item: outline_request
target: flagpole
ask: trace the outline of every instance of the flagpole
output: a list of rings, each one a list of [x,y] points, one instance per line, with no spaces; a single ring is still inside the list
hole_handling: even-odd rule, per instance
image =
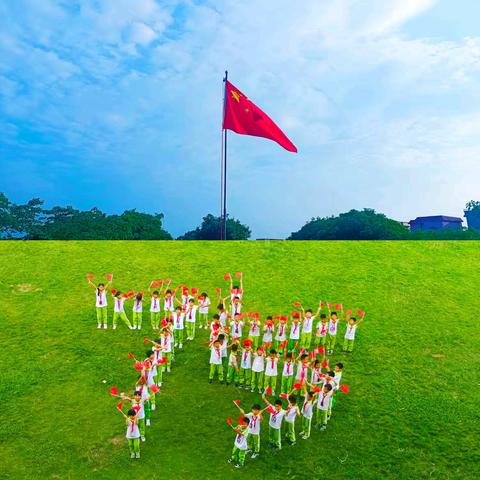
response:
[[[226,207],[227,199],[227,130],[223,128],[223,135],[224,133],[223,142],[223,239],[227,241],[227,205]],[[226,69],[224,80],[225,87],[224,96],[224,116],[225,114],[226,92],[226,83],[228,79],[228,72]]]

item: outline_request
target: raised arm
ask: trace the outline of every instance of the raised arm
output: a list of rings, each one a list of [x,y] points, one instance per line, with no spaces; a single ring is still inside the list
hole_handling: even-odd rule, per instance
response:
[[[320,299],[318,308],[315,314],[315,316],[318,316],[320,314],[322,305],[322,301]]]

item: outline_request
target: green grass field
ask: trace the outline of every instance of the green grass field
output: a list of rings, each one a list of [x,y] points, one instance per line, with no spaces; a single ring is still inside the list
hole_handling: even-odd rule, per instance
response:
[[[1,306],[1,452],[2,478],[197,479],[247,478],[252,479],[479,479],[480,381],[480,325],[476,315],[480,310],[480,243],[474,242],[12,242],[0,242]],[[144,355],[143,338],[153,335],[144,312],[144,331],[131,333],[121,323],[118,330],[96,330],[93,289],[86,286],[85,273],[115,273],[115,289],[145,289],[150,280],[170,276],[175,282],[195,286],[214,294],[215,286],[225,287],[224,272],[245,272],[245,309],[276,314],[289,312],[295,299],[314,307],[320,298],[367,310],[367,317],[358,334],[354,353],[348,357],[337,352],[331,359],[345,362],[344,380],[351,388],[350,394],[341,396],[326,432],[314,431],[312,438],[274,454],[266,450],[267,421],[262,422],[262,457],[251,461],[239,472],[226,462],[234,440],[224,418],[237,416],[232,400],[239,397],[247,405],[260,397],[234,388],[207,383],[209,353],[200,340],[206,339],[205,331],[178,357],[157,401],[161,409],[156,411],[139,461],[130,460],[124,434],[124,424],[107,389],[113,384],[126,391],[132,387],[136,376],[126,352]]]

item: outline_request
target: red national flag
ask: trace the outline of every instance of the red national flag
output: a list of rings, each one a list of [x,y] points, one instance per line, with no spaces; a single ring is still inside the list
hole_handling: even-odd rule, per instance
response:
[[[240,134],[262,137],[272,140],[276,142],[288,151],[297,152],[297,148],[295,146],[269,116],[252,102],[241,92],[227,80],[225,93],[226,97],[225,104],[225,110],[223,122],[223,128],[228,129]]]

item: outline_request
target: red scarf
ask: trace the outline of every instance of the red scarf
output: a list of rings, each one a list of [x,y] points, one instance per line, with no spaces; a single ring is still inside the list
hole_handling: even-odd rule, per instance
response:
[[[99,289],[99,304],[102,305],[103,303],[102,297],[102,293]]]
[[[157,306],[156,301],[157,300],[154,296],[154,303],[153,307],[155,310]]]
[[[117,299],[117,306],[119,311],[121,311],[121,303],[120,299]]]
[[[274,369],[274,365],[275,361],[276,360],[272,359],[271,364],[271,368]]]
[[[290,363],[286,363],[287,371],[287,376],[290,372],[290,368],[291,364]]]
[[[294,323],[293,326],[294,327],[292,333],[296,333],[298,327],[298,323]]]
[[[134,420],[130,420],[131,422],[131,432],[133,435],[135,426],[135,422]]]
[[[327,395],[328,394],[322,394],[321,406],[325,405],[324,404],[324,401]]]

